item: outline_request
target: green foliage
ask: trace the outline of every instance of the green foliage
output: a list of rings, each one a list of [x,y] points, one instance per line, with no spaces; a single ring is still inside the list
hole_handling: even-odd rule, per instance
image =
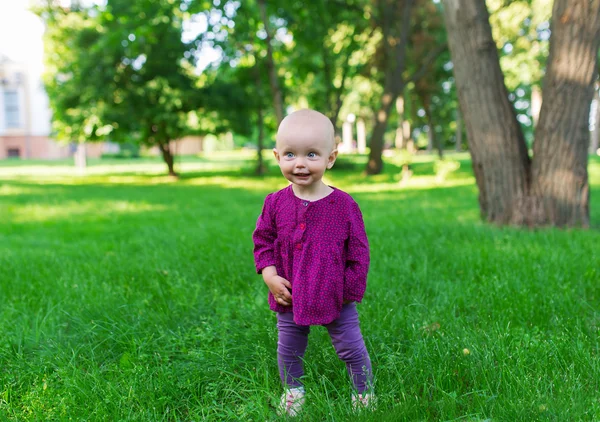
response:
[[[37,9],[48,23],[46,36],[47,68],[45,81],[54,115],[53,127],[58,138],[67,141],[78,141],[108,139],[118,142],[135,142],[154,145],[189,134],[216,134],[229,130],[255,144],[260,121],[268,144],[277,125],[268,75],[265,27],[257,0],[188,1],[108,0],[104,6],[81,6],[69,9],[50,5]],[[374,111],[381,102],[382,85],[390,64],[384,49],[383,28],[392,18],[381,11],[399,9],[399,3],[384,0],[318,1],[276,0],[266,2],[267,21],[273,34],[271,46],[286,107],[312,107],[324,111],[337,126],[351,113],[364,119],[370,132],[374,122]],[[449,53],[443,50],[424,68],[432,53],[447,43],[440,2],[420,0],[414,2],[404,78],[411,82],[405,87],[406,111],[404,116],[409,122],[417,139],[431,129],[446,148],[454,144],[458,105]],[[491,24],[510,96],[528,140],[532,140],[533,129],[531,103],[532,88],[540,85],[547,57],[551,4],[549,0],[490,1]],[[199,74],[196,64],[212,47],[219,57]],[[386,139],[392,140],[399,123],[398,113],[390,113]]]
[[[0,420],[128,420],[276,421],[274,406],[281,392],[277,370],[275,319],[266,302],[266,288],[253,269],[251,234],[265,194],[286,184],[276,171],[263,178],[244,178],[254,155],[217,155],[182,161],[186,176],[177,181],[157,175],[163,166],[155,159],[139,159],[115,170],[112,162],[90,161],[90,175],[72,179],[70,163],[1,163],[0,176],[3,217],[0,221],[0,331]],[[493,227],[480,223],[475,184],[466,154],[449,157],[462,165],[438,184],[431,157],[413,156],[413,176],[406,186],[399,186],[399,158],[389,157],[385,173],[368,179],[353,171],[328,172],[329,182],[352,193],[363,210],[373,255],[367,294],[360,308],[361,325],[373,362],[380,405],[374,414],[352,415],[350,408],[350,382],[323,329],[313,328],[306,357],[308,401],[304,420],[396,421],[401,420],[599,420],[598,347],[600,276],[596,231],[544,229],[532,231]],[[600,227],[600,159],[590,162],[592,226]],[[365,157],[357,157],[358,168],[363,168]]]
[[[438,54],[432,64],[423,72],[421,77],[407,87],[407,91],[412,98],[411,114],[407,113],[407,117],[417,129],[417,140],[426,139],[426,135],[422,133],[424,129],[434,131],[436,138],[441,138],[442,145],[448,145],[455,135],[456,110],[459,106],[452,71],[451,60],[449,50],[445,49]],[[423,64],[434,51],[446,43],[446,32],[441,9],[432,2],[423,0],[418,2],[413,12],[412,27],[410,38],[410,47],[408,51],[408,68],[412,74],[420,71]]]
[[[280,13],[286,23],[286,29],[293,37],[293,47],[289,55],[289,66],[294,70],[295,78],[286,77],[286,81],[296,100],[305,100],[311,107],[322,110],[338,127],[345,116],[340,116],[340,109],[351,88],[351,83],[354,78],[363,72],[371,56],[368,45],[373,42],[371,23],[365,16],[366,1],[343,2],[320,1],[310,2],[280,1]]]
[[[505,83],[510,93],[509,97],[514,106],[525,137],[530,145],[533,141],[533,117],[531,104],[532,88],[541,86],[549,50],[550,22],[552,7],[552,0],[523,0],[506,3],[499,0],[489,1],[489,6],[491,10],[490,21],[493,36],[499,50],[500,64],[504,74]]]
[[[273,111],[272,94],[269,89],[269,82],[266,61],[267,48],[264,38],[264,28],[256,0],[241,2],[223,2],[204,13],[204,18],[208,23],[207,31],[201,35],[204,45],[222,51],[222,59],[204,71],[207,79],[211,81],[213,89],[221,87],[225,90],[235,91],[235,98],[224,98],[219,95],[210,95],[209,108],[220,110],[220,114],[225,120],[227,128],[250,139],[255,144],[257,136],[256,129],[260,113],[263,117],[263,123],[268,133],[273,133],[276,129],[277,121]],[[286,47],[276,39],[273,44],[274,54],[278,58],[277,66],[282,56],[281,49]]]
[[[183,22],[187,17],[187,1],[156,2],[148,0],[109,0],[105,5],[66,9],[52,4],[36,10],[47,22],[46,50],[47,71],[45,81],[54,115],[53,123],[57,138],[67,141],[103,140],[108,139],[114,142],[136,142],[150,146],[160,145],[188,134],[203,132],[201,111],[206,102],[205,96],[217,93],[224,99],[230,93],[218,86],[207,92],[199,88],[193,70],[194,65],[190,52],[194,47],[182,41]]]

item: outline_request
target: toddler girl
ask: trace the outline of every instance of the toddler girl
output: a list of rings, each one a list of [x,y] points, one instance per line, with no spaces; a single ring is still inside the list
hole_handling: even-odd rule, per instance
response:
[[[304,403],[303,370],[302,360],[306,349],[311,325],[321,325],[326,327],[338,356],[345,362],[356,391],[351,398],[354,406],[373,406],[371,362],[360,331],[356,302],[360,302],[365,292],[369,260],[369,247],[360,209],[349,194],[325,184],[322,180],[325,171],[333,166],[337,156],[333,126],[327,117],[315,110],[300,110],[286,117],[279,126],[274,153],[284,177],[291,182],[289,186],[267,196],[253,236],[256,269],[268,287],[270,309],[277,312],[279,371],[285,391],[282,397],[280,413],[295,416]]]

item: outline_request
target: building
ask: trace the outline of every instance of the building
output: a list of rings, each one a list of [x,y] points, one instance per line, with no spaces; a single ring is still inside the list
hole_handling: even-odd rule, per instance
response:
[[[46,93],[39,77],[34,77],[27,65],[10,60],[6,56],[0,55],[0,159],[9,158],[40,159],[54,159],[71,157],[72,153],[69,146],[60,145],[50,138],[51,126],[51,114]]]
[[[62,159],[72,157],[76,149],[71,145],[59,144],[51,138],[51,112],[47,95],[40,78],[35,76],[25,64],[15,62],[0,54],[0,159],[14,158],[29,159]],[[173,142],[174,151],[178,154],[199,154],[202,150],[202,138],[191,136]],[[86,158],[98,158],[104,153],[119,153],[119,145],[111,143],[86,143],[84,150]],[[146,152],[152,155],[161,155],[156,147]]]

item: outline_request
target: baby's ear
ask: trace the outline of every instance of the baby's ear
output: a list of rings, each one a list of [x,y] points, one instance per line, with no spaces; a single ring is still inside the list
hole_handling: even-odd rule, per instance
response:
[[[274,148],[273,151],[275,157],[278,162],[280,161],[280,157],[278,152],[276,148]]]
[[[338,152],[337,148],[330,153],[327,166],[327,169],[331,169],[333,166],[336,160],[338,153]]]

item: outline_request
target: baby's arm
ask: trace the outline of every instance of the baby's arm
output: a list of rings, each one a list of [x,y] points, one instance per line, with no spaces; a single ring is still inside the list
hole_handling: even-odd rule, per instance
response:
[[[361,301],[365,292],[370,259],[369,246],[364,224],[358,204],[354,203],[351,217],[350,232],[348,242],[347,258],[344,279],[344,302]]]
[[[260,274],[264,268],[275,265],[274,246],[277,236],[274,218],[273,207],[271,203],[272,198],[270,193],[265,199],[262,211],[258,218],[252,237],[254,245],[254,257],[257,274]]]
[[[263,275],[263,279],[278,304],[285,306],[290,306],[292,301],[292,297],[288,289],[291,289],[291,283],[278,275],[275,265],[274,246],[277,235],[274,218],[273,207],[271,203],[272,198],[269,194],[265,200],[262,212],[258,219],[256,228],[253,234],[255,266],[258,273]]]
[[[291,283],[284,278],[277,275],[277,271],[275,266],[269,266],[262,270],[263,279],[278,304],[285,306],[291,306],[292,302],[292,296],[289,289],[291,289]]]

